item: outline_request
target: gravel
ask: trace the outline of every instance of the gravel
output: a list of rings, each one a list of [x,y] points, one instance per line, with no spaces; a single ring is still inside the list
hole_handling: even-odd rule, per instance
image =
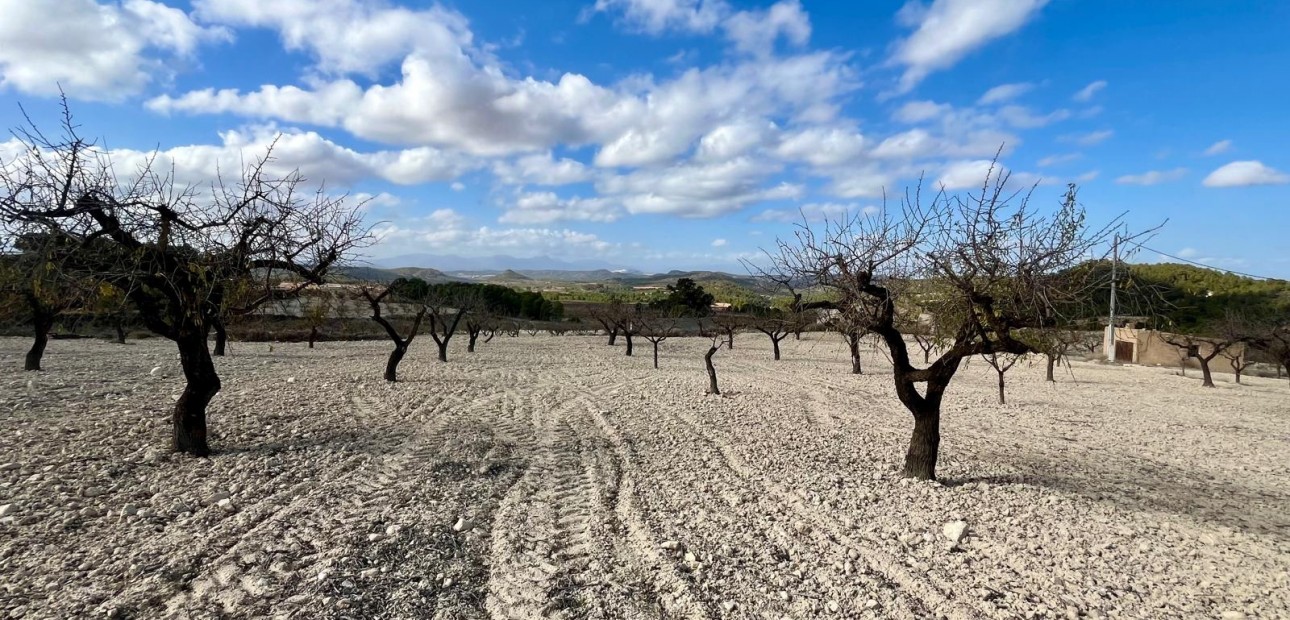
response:
[[[663,343],[657,372],[647,354],[628,359],[599,337],[499,337],[471,356],[455,338],[448,365],[437,363],[433,346],[413,345],[393,386],[379,380],[389,343],[232,344],[230,356],[216,360],[225,386],[210,408],[212,459],[196,459],[168,452],[169,409],[182,387],[169,342],[53,341],[40,374],[0,374],[0,617],[815,618],[1279,618],[1290,608],[1290,391],[1283,382],[1252,377],[1239,387],[1220,374],[1216,390],[1167,370],[1079,362],[1054,385],[1043,382],[1043,364],[1017,366],[1008,375],[1008,406],[997,405],[992,369],[971,362],[951,386],[944,405],[939,482],[904,481],[898,471],[912,423],[895,398],[883,354],[867,350],[864,376],[850,376],[845,346],[834,336],[810,334],[783,343],[784,361],[773,362],[764,336],[742,335],[714,358],[725,396],[705,397],[704,340],[675,338]],[[22,339],[0,339],[0,367],[17,368],[27,345]]]

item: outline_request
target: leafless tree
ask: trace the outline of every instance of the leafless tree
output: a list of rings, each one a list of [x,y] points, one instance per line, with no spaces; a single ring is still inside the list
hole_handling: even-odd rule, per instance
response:
[[[610,346],[615,346],[619,331],[618,318],[622,313],[622,303],[617,301],[613,301],[603,304],[597,304],[590,312],[590,316],[597,322],[602,325],[608,336],[607,344]]]
[[[634,351],[633,337],[640,332],[642,326],[641,319],[641,304],[616,304],[613,308],[613,321],[618,333],[624,337],[626,345],[625,356],[632,356]]]
[[[64,254],[78,245],[76,240],[60,235],[58,231],[42,232],[22,221],[6,221],[0,231],[4,231],[3,253],[0,257],[0,313],[14,318],[21,317],[30,322],[33,329],[32,345],[24,358],[24,371],[40,371],[50,332],[59,318],[66,312],[77,307],[91,305],[98,292],[98,281],[92,277],[68,275],[62,265]]]
[[[1055,368],[1065,362],[1069,365],[1068,355],[1072,348],[1082,345],[1088,338],[1088,333],[1067,327],[1052,327],[1033,330],[1029,330],[1025,337],[1038,353],[1044,356],[1046,364],[1046,381],[1055,383]]]
[[[1163,334],[1162,339],[1179,350],[1184,368],[1186,359],[1196,358],[1202,372],[1202,387],[1215,387],[1210,366],[1212,360],[1232,349],[1243,352],[1244,343],[1254,339],[1243,324],[1244,320],[1230,311],[1223,320],[1213,328],[1217,335],[1211,339],[1194,334]]]
[[[1290,378],[1290,320],[1283,319],[1279,321],[1264,321],[1258,331],[1258,335],[1253,342],[1254,346],[1270,357],[1276,362],[1278,369],[1278,379],[1281,375],[1281,369],[1285,370],[1287,378]]]
[[[1034,348],[1018,337],[1018,330],[1054,324],[1060,307],[1086,297],[1095,285],[1096,270],[1074,268],[1104,246],[1119,220],[1099,229],[1089,229],[1072,184],[1056,210],[1045,214],[1031,205],[1031,192],[1015,192],[1007,188],[1007,174],[992,168],[978,194],[953,195],[942,189],[926,200],[918,186],[906,194],[896,215],[887,210],[871,215],[859,213],[816,226],[804,221],[793,239],[780,241],[770,271],[806,279],[835,291],[838,308],[881,338],[890,353],[897,396],[914,417],[914,426],[903,474],[917,479],[934,479],[940,440],[941,399],[964,359],[985,353],[1030,353]],[[941,325],[954,326],[945,334],[939,357],[922,369],[911,364],[901,313],[929,314]]]
[[[485,343],[490,342],[497,330],[496,324],[498,319],[481,304],[469,310],[466,317],[466,329],[468,338],[467,353],[474,353],[478,339],[481,334],[485,335]]]
[[[717,314],[712,318],[712,324],[716,330],[725,335],[725,343],[728,350],[733,350],[734,339],[735,335],[745,329],[748,323],[747,317],[731,313]]]
[[[662,342],[675,335],[678,321],[678,317],[669,313],[655,313],[642,314],[640,321],[640,334],[653,345],[653,367],[658,370],[658,360],[659,346]]]
[[[441,294],[433,293],[425,301],[425,305],[430,322],[429,332],[436,344],[438,352],[438,358],[440,362],[447,362],[447,351],[449,343],[470,306],[475,303],[475,298],[467,297],[452,298]]]
[[[308,348],[313,349],[318,338],[320,328],[325,325],[339,305],[337,299],[327,291],[319,290],[311,295],[302,294],[297,298],[300,304],[301,314],[310,329],[308,337]]]
[[[268,172],[269,154],[253,159],[230,184],[221,176],[208,186],[182,186],[172,175],[145,164],[129,178],[119,178],[106,152],[80,137],[65,104],[61,136],[47,137],[34,126],[14,132],[25,147],[16,159],[0,163],[0,216],[72,239],[76,248],[61,256],[62,269],[72,277],[93,277],[125,292],[149,330],[176,342],[187,385],[173,409],[173,449],[197,455],[209,454],[205,409],[222,387],[207,341],[228,292],[229,282],[258,281],[258,295],[250,295],[232,312],[243,316],[274,297],[277,283],[288,276],[302,283],[322,283],[330,269],[371,238],[356,206],[323,191],[307,192],[298,172],[280,178]]]
[[[777,361],[781,360],[780,342],[796,330],[799,320],[791,313],[773,309],[760,312],[755,315],[751,323],[753,329],[766,335],[772,341],[773,359]]]
[[[719,336],[713,336],[710,343],[710,346],[704,357],[705,365],[709,381],[708,394],[721,395],[718,385],[717,375],[713,360],[713,356],[717,353],[720,348],[721,342]]]
[[[981,357],[993,368],[997,375],[998,399],[1001,405],[1006,404],[1005,387],[1005,373],[1009,370],[1019,361],[1026,356],[1023,354],[1017,354],[1002,352],[991,352],[982,354]]]
[[[369,289],[365,287],[361,290],[361,294],[367,301],[372,311],[372,319],[384,329],[395,346],[387,361],[386,369],[383,376],[386,381],[397,382],[397,369],[419,331],[420,325],[427,311],[426,306],[421,306],[415,316],[407,336],[401,335],[397,328],[382,314],[381,303],[394,292],[392,288],[387,288],[374,296]]]

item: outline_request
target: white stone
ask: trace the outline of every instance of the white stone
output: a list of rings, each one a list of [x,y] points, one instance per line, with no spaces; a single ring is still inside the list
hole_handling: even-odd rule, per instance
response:
[[[231,498],[226,497],[220,500],[215,504],[219,507],[227,511],[233,511],[235,507],[234,506]]]
[[[6,517],[16,513],[17,508],[15,504],[10,503],[8,504],[0,505],[0,517]]]
[[[839,604],[835,601],[830,600],[827,604],[827,607],[829,611],[834,613],[838,612],[840,608]]]
[[[158,376],[161,372],[163,367],[159,366],[155,366],[157,367],[152,368],[149,374],[152,376]]]
[[[19,469],[19,465],[15,462],[7,462],[0,465],[0,470],[5,472],[9,471],[13,471]]]
[[[679,541],[672,540],[663,542],[660,546],[660,548],[671,551],[679,549],[680,545]]]
[[[296,377],[288,377],[286,381],[288,383],[294,383],[296,379],[294,378]]]
[[[401,528],[399,525],[391,525],[386,528],[385,532],[387,536],[395,536],[400,532]]]
[[[89,487],[83,490],[82,495],[85,497],[90,498],[100,496],[107,492],[101,487],[93,486],[95,487]]]
[[[879,606],[879,604],[876,600],[870,599],[865,604],[866,609],[873,609]]]
[[[459,517],[452,527],[453,531],[460,532],[468,531],[473,528],[473,522],[472,522],[464,517]]]
[[[139,510],[137,506],[131,503],[126,503],[121,510],[121,514],[124,516],[134,516],[138,514]]]
[[[944,524],[942,531],[943,535],[953,543],[957,544],[962,541],[966,534],[967,530],[967,523],[964,521],[955,521]]]
[[[1246,618],[1246,614],[1240,611],[1223,611],[1221,615],[1222,620],[1243,620]]]
[[[728,613],[733,611],[736,607],[736,603],[732,601],[724,601],[722,604],[722,608]]]

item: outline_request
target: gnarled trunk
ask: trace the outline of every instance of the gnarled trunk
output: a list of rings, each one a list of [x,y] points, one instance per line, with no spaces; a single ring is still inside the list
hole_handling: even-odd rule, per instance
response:
[[[862,374],[862,368],[859,348],[860,340],[858,335],[848,334],[848,344],[851,357],[852,367],[852,374]]]
[[[468,340],[467,353],[474,353],[477,340],[479,335],[479,331],[468,331]]]
[[[915,423],[906,457],[903,473],[904,476],[921,480],[934,480],[940,439],[939,430],[940,415],[939,407],[933,408],[929,406],[923,410],[914,412]]]
[[[1214,383],[1213,383],[1211,371],[1209,367],[1209,359],[1202,357],[1197,357],[1198,360],[1201,367],[1203,378],[1202,387],[1215,387]]]
[[[619,331],[616,327],[612,329],[608,330],[608,346],[615,346]]]
[[[24,366],[25,371],[42,371],[41,363],[48,343],[48,335],[54,324],[54,316],[46,314],[37,314],[33,320],[34,339],[31,347],[25,357]]]
[[[709,380],[709,388],[708,393],[713,394],[720,395],[718,384],[716,371],[712,359],[714,354],[719,350],[719,346],[712,346],[704,356],[705,364]]]
[[[439,361],[446,363],[447,361],[447,353],[449,341],[446,339],[440,342],[437,342],[438,356]]]
[[[222,387],[208,347],[204,330],[191,330],[176,340],[186,381],[185,389],[175,404],[172,417],[173,427],[173,450],[202,457],[209,455],[210,449],[207,441],[206,408]]]
[[[216,337],[213,355],[218,356],[225,356],[227,340],[227,332],[224,323],[220,318],[216,317],[212,322]]]
[[[118,319],[114,322],[114,326],[116,334],[116,342],[119,344],[126,344],[126,330],[125,332],[123,321]]]
[[[626,343],[626,356],[633,356],[633,338],[631,332],[624,332],[625,339]]]
[[[391,353],[387,361],[387,365],[384,374],[384,380],[391,382],[397,382],[397,369],[399,364],[405,355],[408,349],[408,345],[404,343],[397,343],[394,350]]]
[[[1054,373],[1056,361],[1056,357],[1052,355],[1047,355],[1046,381],[1051,382],[1055,382],[1055,378]]]
[[[313,349],[318,336],[318,330],[317,326],[311,326],[311,327],[308,339],[308,348]]]
[[[727,340],[726,342],[728,350],[732,350],[734,341],[734,332],[730,330],[727,334]]]
[[[781,360],[781,355],[780,351],[779,340],[772,337],[773,351],[773,359],[777,361]]]

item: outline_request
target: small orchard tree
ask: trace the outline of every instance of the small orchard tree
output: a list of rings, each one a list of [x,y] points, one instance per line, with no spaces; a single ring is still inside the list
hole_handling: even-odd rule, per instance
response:
[[[720,336],[713,335],[711,339],[710,346],[704,356],[705,366],[709,381],[708,394],[721,395],[718,385],[717,373],[713,361],[713,356],[719,351],[721,344]]]
[[[1278,369],[1278,377],[1280,377],[1281,368],[1285,370],[1286,376],[1290,379],[1290,320],[1283,319],[1279,321],[1265,321],[1257,331],[1257,335],[1253,341],[1253,345],[1276,362]]]
[[[5,228],[18,228],[26,231],[12,235],[12,247],[4,256],[0,268],[0,293],[4,298],[8,316],[23,318],[31,324],[33,331],[32,345],[24,358],[24,371],[40,371],[50,332],[59,318],[68,310],[89,304],[97,291],[97,283],[88,275],[70,275],[62,266],[68,252],[73,251],[77,244],[75,240],[54,232],[33,232],[36,228],[18,221],[7,222]]]
[[[607,346],[615,346],[619,332],[618,318],[622,313],[622,308],[623,304],[617,300],[612,300],[609,302],[595,305],[589,312],[591,318],[599,323],[604,329],[608,336]]]
[[[626,346],[625,351],[625,356],[632,356],[634,351],[633,337],[640,333],[642,326],[642,309],[640,304],[616,304],[613,308],[613,320],[619,334],[624,337]]]
[[[731,313],[720,313],[714,315],[712,319],[712,324],[715,332],[725,336],[725,343],[728,350],[733,349],[735,335],[744,330],[748,323],[747,317]]]
[[[305,283],[321,283],[330,270],[371,238],[356,206],[322,191],[305,191],[305,179],[296,172],[281,176],[270,173],[271,152],[250,162],[232,183],[219,176],[207,186],[184,186],[145,163],[128,178],[119,178],[108,154],[80,137],[65,104],[61,136],[49,138],[33,127],[15,132],[24,147],[17,159],[0,162],[0,215],[72,241],[57,257],[68,277],[97,279],[123,290],[150,330],[176,343],[186,383],[172,413],[174,450],[201,456],[208,455],[206,408],[222,387],[207,340],[229,293],[229,282],[252,281],[260,283],[258,295],[249,295],[233,312],[243,316],[273,298],[277,282],[287,276]]]
[[[334,295],[324,290],[317,290],[308,295],[302,294],[297,298],[300,304],[301,314],[310,330],[308,336],[308,348],[313,349],[318,338],[320,330],[332,316],[339,306],[339,302]]]
[[[432,287],[424,302],[430,322],[429,332],[437,347],[439,361],[444,363],[448,361],[447,352],[450,341],[468,310],[478,299],[468,293],[454,291],[450,289]]]
[[[361,290],[362,297],[367,301],[372,312],[372,319],[385,330],[388,336],[394,344],[394,348],[387,360],[386,368],[383,376],[386,381],[396,382],[398,367],[416,336],[427,310],[423,305],[419,307],[406,336],[402,335],[399,331],[382,313],[382,302],[388,298],[395,299],[402,299],[397,296],[402,289],[398,289],[393,286],[389,286],[375,295],[366,287]]]
[[[768,309],[756,313],[751,323],[753,329],[766,335],[772,343],[773,359],[777,361],[781,360],[780,342],[795,331],[799,322],[792,313],[776,309]]]
[[[653,345],[653,367],[658,370],[658,359],[659,347],[662,342],[676,335],[678,320],[674,310],[669,312],[657,312],[648,314],[641,317],[640,326],[640,334]]]
[[[1005,385],[1005,373],[1011,369],[1017,362],[1025,358],[1025,354],[1016,354],[1004,352],[990,352],[981,355],[982,359],[997,373],[998,400],[1000,405],[1006,404]]]
[[[914,417],[914,427],[904,465],[905,477],[934,480],[940,441],[941,406],[944,394],[965,359],[992,353],[1026,354],[1034,349],[1018,336],[1020,330],[1054,324],[1058,308],[1088,296],[1095,270],[1073,269],[1105,245],[1117,222],[1102,228],[1089,228],[1072,184],[1057,209],[1043,212],[1030,203],[1031,192],[1015,192],[1007,187],[1008,175],[992,167],[978,193],[950,194],[943,188],[926,201],[919,187],[906,194],[898,213],[854,214],[816,226],[804,221],[792,240],[780,240],[769,270],[814,282],[835,291],[838,309],[883,340],[891,356],[897,396]],[[902,327],[910,323],[901,313],[929,314],[948,329],[938,357],[924,368],[914,367]]]
[[[1164,341],[1178,349],[1184,369],[1187,358],[1197,360],[1202,372],[1202,387],[1215,387],[1210,366],[1211,361],[1230,350],[1243,353],[1244,343],[1253,339],[1242,324],[1244,320],[1229,312],[1226,317],[1217,324],[1202,327],[1215,333],[1215,337],[1206,337],[1193,333],[1161,335]]]

